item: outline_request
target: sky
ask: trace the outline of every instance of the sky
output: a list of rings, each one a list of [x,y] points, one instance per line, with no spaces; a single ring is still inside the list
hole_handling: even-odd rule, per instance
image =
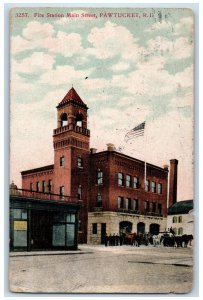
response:
[[[72,85],[88,107],[88,127],[91,132],[90,146],[95,148],[99,151],[106,150],[106,143],[113,143],[118,151],[161,167],[168,163],[170,159],[178,158],[178,200],[193,199],[193,140],[194,118],[193,114],[194,98],[194,78],[193,71],[194,53],[193,27],[194,23],[192,10],[186,9],[149,9],[123,8],[119,10],[115,8],[102,9],[74,8],[14,8],[11,12],[10,66],[10,178],[21,188],[21,171],[53,163],[53,145],[52,134],[57,125],[56,112],[56,106],[61,101]],[[144,121],[146,122],[144,136],[125,142],[125,134]],[[48,17],[47,13],[61,15],[57,17]],[[23,12],[28,13],[27,17],[21,16]],[[66,17],[67,13],[72,13],[72,17]],[[135,15],[125,17],[127,13]],[[119,17],[117,13],[124,13]]]

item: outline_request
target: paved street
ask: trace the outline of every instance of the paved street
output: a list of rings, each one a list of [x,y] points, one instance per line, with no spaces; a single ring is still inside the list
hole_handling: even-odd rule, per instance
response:
[[[10,289],[15,292],[28,292],[79,293],[184,293],[188,292],[192,289],[193,273],[193,248],[176,248],[145,246],[138,247],[124,246],[111,247],[99,246],[79,245],[79,251],[42,252],[20,253],[12,252],[10,255]]]

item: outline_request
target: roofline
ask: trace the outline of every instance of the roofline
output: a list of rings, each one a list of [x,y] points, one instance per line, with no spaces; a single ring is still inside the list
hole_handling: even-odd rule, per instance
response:
[[[54,168],[54,164],[50,165],[49,165],[37,168],[26,170],[25,171],[21,171],[21,175],[23,176],[24,175],[28,175],[28,174],[40,172],[44,171],[53,170]]]
[[[106,150],[104,151],[93,153],[90,155],[95,155],[93,156],[104,154],[112,153],[125,158],[133,160],[135,162],[139,162],[137,163],[144,164],[145,162],[145,161],[140,160],[135,158],[119,152],[115,151],[116,150],[110,151]],[[146,162],[146,164],[148,165],[146,166],[150,166],[159,170],[164,171],[168,173],[168,170],[165,169],[160,167]]]

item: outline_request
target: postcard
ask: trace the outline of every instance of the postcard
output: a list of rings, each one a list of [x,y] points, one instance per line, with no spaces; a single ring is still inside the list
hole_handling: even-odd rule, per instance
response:
[[[194,12],[187,8],[165,8],[105,7],[101,8],[60,6],[56,7],[15,7],[10,10],[10,197],[9,282],[10,290],[15,293],[120,294],[184,294],[192,291],[194,278],[194,182],[194,156]]]

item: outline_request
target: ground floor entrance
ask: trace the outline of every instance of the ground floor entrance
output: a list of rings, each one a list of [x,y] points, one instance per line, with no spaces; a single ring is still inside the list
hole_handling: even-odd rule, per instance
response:
[[[10,203],[10,250],[23,250],[28,251],[39,250],[72,249],[77,249],[78,239],[78,212],[79,206],[71,203],[58,203],[51,201],[48,202],[35,199],[23,199],[12,197]]]

